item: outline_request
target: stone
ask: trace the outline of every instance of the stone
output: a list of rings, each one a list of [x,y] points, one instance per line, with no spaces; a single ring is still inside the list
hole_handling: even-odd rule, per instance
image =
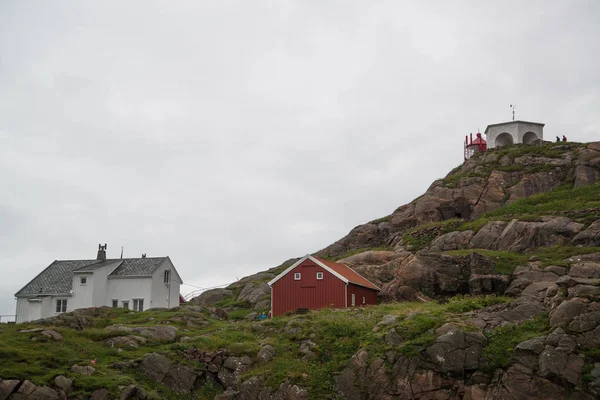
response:
[[[26,381],[23,381],[17,392],[18,394],[25,395],[30,395],[34,393],[37,390],[38,386],[37,386],[29,380],[24,380]]]
[[[77,374],[86,375],[91,375],[95,372],[95,368],[90,366],[84,366],[74,365],[71,367],[71,371]]]
[[[146,326],[140,327],[133,328],[133,332],[134,332],[140,335],[156,341],[171,341],[176,339],[177,333],[177,328],[172,326]]]
[[[447,233],[440,236],[435,239],[431,244],[429,250],[432,252],[440,252],[454,250],[463,249],[468,247],[470,242],[474,235],[474,232],[470,230],[464,231],[456,231]]]
[[[573,238],[572,242],[574,245],[593,246],[600,246],[600,219],[591,224],[588,228],[578,234]]]
[[[576,188],[593,184],[597,182],[600,178],[600,171],[590,166],[580,165],[575,168],[575,182],[573,187]]]
[[[570,299],[575,297],[584,298],[595,300],[600,300],[600,287],[592,285],[576,285],[568,288],[568,298]]]
[[[218,288],[216,289],[206,290],[197,297],[190,300],[190,302],[196,304],[204,306],[210,306],[218,302],[228,298],[233,297],[233,291],[229,289],[223,288]]]
[[[119,400],[125,400],[134,399],[136,398],[137,388],[135,385],[128,385],[122,389],[119,398]]]
[[[145,344],[147,341],[147,339],[143,337],[134,335],[127,336],[120,336],[111,338],[106,340],[105,343],[110,347],[122,348],[123,347],[134,348],[138,348],[140,344]]]
[[[373,329],[373,333],[379,331],[382,327],[390,325],[394,323],[399,317],[398,315],[385,315],[376,325]]]
[[[107,389],[103,388],[100,388],[95,390],[92,394],[90,398],[90,400],[109,400],[110,398],[110,393]]]
[[[124,326],[123,324],[116,324],[108,326],[103,329],[110,332],[118,332],[122,333],[129,334],[134,330],[132,328]]]
[[[503,293],[507,287],[509,280],[509,276],[505,275],[495,274],[472,274],[468,280],[469,290],[470,293],[475,295],[493,293]]]
[[[56,377],[55,376],[54,382],[55,386],[61,389],[65,392],[66,395],[69,395],[73,390],[73,381],[70,379],[61,375],[60,375]]]
[[[0,400],[6,400],[14,393],[18,386],[19,386],[20,382],[19,380],[0,380]]]
[[[591,303],[593,304],[588,304],[580,314],[575,316],[569,324],[568,327],[571,330],[575,332],[586,332],[595,329],[600,323],[600,303]]]
[[[550,326],[555,327],[566,325],[570,323],[576,316],[580,315],[585,306],[581,299],[575,298],[563,302],[554,310],[550,314]]]
[[[309,340],[305,340],[301,342],[298,352],[303,355],[304,360],[305,359],[312,359],[316,358],[316,354],[312,351],[316,346],[316,345],[313,341]]]
[[[218,308],[212,307],[213,308],[209,308],[209,310],[212,314],[213,318],[221,320],[228,320],[228,315],[226,310],[222,308]]]
[[[490,249],[496,241],[500,236],[508,224],[507,222],[501,221],[490,221],[477,232],[471,240],[468,247],[471,248],[475,248]]]
[[[430,362],[436,365],[435,371],[445,374],[463,375],[467,371],[473,371],[479,368],[479,361],[481,354],[483,348],[487,342],[486,338],[481,333],[467,332],[463,331],[462,328],[452,324],[446,324],[436,331],[441,334],[436,340],[434,344],[430,346],[425,350],[428,356]]]
[[[576,342],[571,338],[565,335],[561,337],[557,346],[555,347],[548,346],[539,356],[539,374],[543,377],[557,377],[565,380],[575,385],[579,384],[585,357],[573,353],[576,347]]]
[[[238,296],[237,301],[246,301],[251,304],[255,304],[266,296],[270,295],[271,289],[267,282],[250,281],[243,287]]]
[[[393,328],[387,332],[385,336],[385,340],[388,345],[393,346],[398,346],[404,342],[404,341],[394,328]]]
[[[163,355],[156,353],[149,353],[144,356],[140,365],[140,370],[145,374],[149,376],[158,382],[162,382],[166,375],[169,371],[173,363],[170,359]]]
[[[529,285],[533,283],[530,279],[522,278],[517,278],[513,280],[512,280],[509,285],[504,294],[515,297],[520,296],[524,289],[528,287]]]
[[[28,400],[59,400],[59,395],[56,391],[49,387],[45,386],[40,386],[42,387],[39,387],[32,393],[28,396],[27,397]]]
[[[535,369],[538,362],[538,358],[539,354],[541,354],[545,347],[544,343],[545,339],[544,337],[537,337],[520,343],[516,346],[514,350],[513,357],[517,362],[531,369]]]
[[[566,269],[565,267],[557,266],[552,266],[552,265],[545,268],[544,269],[545,272],[551,272],[557,275],[557,276],[561,276],[565,274],[566,273]]]
[[[565,217],[549,217],[541,217],[541,222],[530,222],[513,220],[507,225],[498,238],[490,247],[490,249],[497,250],[522,251],[529,248],[545,247],[555,245],[566,244],[583,229],[583,224],[577,223]]]
[[[257,319],[258,313],[256,312],[251,312],[243,319],[247,321],[253,321]]]
[[[223,364],[223,368],[219,371],[217,375],[219,380],[225,388],[235,388],[241,381],[241,376],[244,372],[248,370],[252,364],[252,360],[246,356],[241,357],[231,357],[227,358]]]
[[[267,363],[272,360],[275,355],[275,350],[272,345],[267,344],[260,349],[257,355],[257,360],[259,364],[263,364]]]
[[[569,275],[576,278],[600,278],[600,263],[594,262],[581,262],[579,263],[573,264],[569,270]]]

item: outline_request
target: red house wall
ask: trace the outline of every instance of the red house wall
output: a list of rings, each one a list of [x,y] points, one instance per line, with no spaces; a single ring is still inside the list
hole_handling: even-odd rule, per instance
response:
[[[346,284],[341,280],[309,259],[308,258],[272,285],[272,316],[278,316],[290,312],[294,312],[299,308],[317,309],[329,307],[338,308],[351,307],[351,293],[355,294],[356,307],[363,305],[362,298],[366,297],[364,305],[377,305],[377,291],[350,283],[348,285],[348,290],[346,294]],[[323,272],[323,280],[317,280],[316,276],[317,272]],[[297,272],[301,273],[301,280],[295,280],[293,275]]]
[[[349,283],[347,291],[347,303],[348,307],[352,307],[352,294],[355,294],[355,306],[372,305],[377,305],[377,291],[362,286]],[[363,304],[363,296],[365,300]]]
[[[345,308],[345,288],[346,284],[338,278],[323,268],[317,265],[308,258],[272,285],[272,316],[284,315],[287,312],[294,312],[299,308],[318,309],[328,307],[341,308]],[[316,280],[316,272],[323,272],[323,280]],[[294,280],[294,274],[297,272],[301,273],[301,280]]]

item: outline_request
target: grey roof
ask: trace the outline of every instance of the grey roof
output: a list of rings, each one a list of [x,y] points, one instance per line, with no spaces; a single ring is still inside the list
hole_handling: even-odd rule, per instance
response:
[[[110,260],[100,261],[96,260],[96,262],[76,269],[73,271],[78,273],[85,272],[92,272],[98,269],[109,266],[113,266],[112,270],[113,269],[116,268],[123,260],[120,259],[116,260],[112,260],[108,259]]]
[[[87,266],[98,262],[98,260],[68,260],[64,261],[55,261],[51,264],[20,290],[14,296],[23,296],[47,294],[64,294],[69,292],[72,288],[72,279],[73,271],[79,268]]]
[[[19,291],[15,295],[16,297],[37,295],[60,294],[66,294],[70,292],[72,288],[72,280],[74,272],[92,272],[102,267],[113,266],[117,268],[108,276],[113,277],[142,276],[151,276],[168,257],[158,257],[154,258],[116,259],[111,259],[103,261],[95,260],[57,260],[52,263]]]
[[[108,276],[112,277],[119,276],[151,276],[168,257],[156,257],[154,258],[144,258],[126,259],[120,260],[123,262]]]

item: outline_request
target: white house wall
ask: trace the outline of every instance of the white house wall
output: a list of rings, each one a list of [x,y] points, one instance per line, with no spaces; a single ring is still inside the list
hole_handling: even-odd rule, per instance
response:
[[[152,277],[152,301],[147,308],[171,308],[179,305],[180,282],[178,281],[175,269],[171,262],[167,259],[154,273]],[[172,271],[169,286],[164,283],[164,271],[169,268]]]
[[[26,298],[17,298],[16,317],[16,323],[21,323],[54,316],[57,315],[56,310],[56,299],[67,299],[67,311],[72,311],[74,306],[71,305],[71,298],[68,296],[62,296],[56,297],[52,296],[48,296],[39,301],[31,302]]]
[[[112,305],[111,299],[107,299],[107,288],[109,284],[108,276],[116,267],[115,265],[111,265],[94,271],[93,300],[93,306],[101,306],[103,305],[108,306]]]
[[[26,298],[17,298],[16,315],[16,323],[21,323],[38,319],[42,318],[42,302],[31,302]]]
[[[108,279],[106,287],[106,305],[112,305],[112,300],[115,299],[119,301],[119,307],[122,307],[123,300],[129,301],[129,308],[133,310],[133,299],[144,299],[144,310],[151,307],[149,304],[151,299],[152,281],[150,277],[128,278]]]
[[[72,310],[80,308],[92,307],[94,303],[93,302],[93,289],[95,281],[94,274],[89,273],[87,274],[74,274],[72,282],[72,288],[73,292],[71,298],[67,302],[67,307]],[[85,277],[87,281],[85,285],[81,284],[81,277]]]

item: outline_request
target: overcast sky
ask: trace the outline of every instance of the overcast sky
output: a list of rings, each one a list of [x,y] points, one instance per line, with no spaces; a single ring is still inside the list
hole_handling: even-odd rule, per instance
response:
[[[431,182],[462,162],[463,135],[510,119],[512,102],[517,104],[517,118],[545,123],[545,139],[564,134],[574,141],[600,141],[600,4],[597,0],[551,1],[235,1],[0,1],[0,314],[15,314],[14,293],[55,259],[95,259],[98,243],[108,243],[108,256],[118,258],[123,245],[125,257],[169,255],[186,283],[201,287],[220,285],[276,265],[289,258],[317,251],[344,236],[354,226],[384,216],[423,193]],[[184,294],[194,289],[183,285]]]

